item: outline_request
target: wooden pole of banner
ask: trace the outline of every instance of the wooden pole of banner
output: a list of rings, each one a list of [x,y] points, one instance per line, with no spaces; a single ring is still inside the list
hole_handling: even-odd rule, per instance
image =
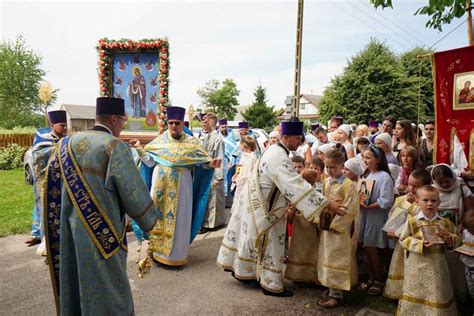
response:
[[[469,46],[474,46],[473,24],[472,17],[472,5],[471,0],[467,0],[466,3],[466,11],[468,16],[467,18],[468,38]]]
[[[296,43],[295,62],[295,67],[294,88],[292,110],[292,116],[299,118],[299,109],[300,93],[301,71],[302,47],[303,20],[303,16],[304,0],[299,0],[298,3],[297,29]]]

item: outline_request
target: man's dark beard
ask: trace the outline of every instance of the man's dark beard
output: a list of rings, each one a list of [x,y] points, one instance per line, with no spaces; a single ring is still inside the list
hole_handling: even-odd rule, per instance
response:
[[[227,136],[228,135],[228,131],[226,128],[225,130],[221,130],[221,134],[224,136]]]
[[[182,135],[184,133],[181,132],[180,134],[174,135],[171,133],[170,134],[173,139],[179,139]]]

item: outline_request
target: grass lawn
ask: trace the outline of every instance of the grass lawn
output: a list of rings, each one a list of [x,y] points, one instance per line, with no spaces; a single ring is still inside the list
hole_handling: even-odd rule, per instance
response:
[[[16,169],[14,170],[0,170],[0,238],[12,234],[27,233],[30,231],[32,218],[32,212],[34,200],[32,186],[25,184],[23,169]]]

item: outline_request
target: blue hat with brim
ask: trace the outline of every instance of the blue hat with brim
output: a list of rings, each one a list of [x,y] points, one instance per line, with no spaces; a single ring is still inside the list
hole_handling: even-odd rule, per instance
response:
[[[48,112],[48,118],[50,123],[52,124],[63,123],[67,123],[67,118],[66,111],[62,110],[54,110],[56,111],[52,111]]]
[[[184,121],[185,111],[185,109],[181,107],[173,106],[168,106],[166,112],[167,110],[167,119],[169,120],[173,120]]]
[[[96,115],[116,115],[125,116],[125,109],[124,100],[120,98],[108,97],[98,97],[96,100]]]

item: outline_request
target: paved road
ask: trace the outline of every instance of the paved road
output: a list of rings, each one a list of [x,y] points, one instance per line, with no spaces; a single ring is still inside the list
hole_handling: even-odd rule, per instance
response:
[[[306,314],[353,315],[362,307],[357,299],[353,299],[349,306],[331,311],[327,311],[317,306],[317,300],[320,294],[320,289],[300,287],[288,282],[287,287],[294,291],[295,296],[291,298],[277,298],[264,296],[259,289],[246,286],[236,281],[228,274],[223,272],[215,263],[223,233],[223,230],[200,236],[191,246],[188,266],[180,270],[167,270],[154,265],[151,272],[142,279],[138,277],[135,261],[138,257],[137,242],[133,240],[133,235],[129,235],[128,270],[133,292],[136,315],[165,315],[202,314],[223,315],[246,314],[258,315],[269,314]],[[0,315],[55,315],[54,305],[48,269],[41,257],[35,254],[35,249],[25,246],[26,235],[16,235],[0,239],[0,267]]]

